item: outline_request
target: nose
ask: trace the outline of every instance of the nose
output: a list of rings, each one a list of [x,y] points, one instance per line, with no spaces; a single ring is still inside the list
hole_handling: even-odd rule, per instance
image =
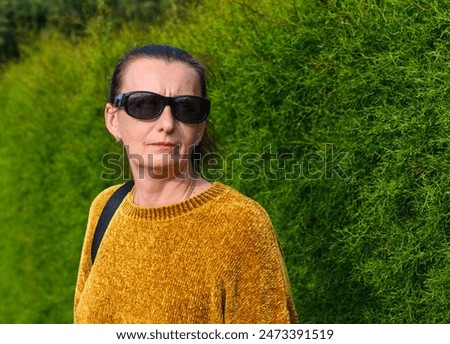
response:
[[[158,131],[162,131],[169,132],[173,131],[175,123],[175,119],[172,113],[171,107],[168,105],[166,105],[163,110],[159,117],[157,119]]]

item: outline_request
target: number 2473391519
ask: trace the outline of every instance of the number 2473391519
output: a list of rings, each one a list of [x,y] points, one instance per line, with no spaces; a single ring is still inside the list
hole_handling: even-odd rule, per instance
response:
[[[323,339],[331,339],[334,333],[331,329],[326,330],[312,329],[313,330],[307,329],[306,330],[300,329],[272,329],[270,330],[259,330],[259,339],[304,339],[308,340]]]

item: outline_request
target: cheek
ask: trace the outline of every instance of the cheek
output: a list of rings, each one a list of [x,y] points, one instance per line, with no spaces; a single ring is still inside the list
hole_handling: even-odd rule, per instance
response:
[[[202,130],[202,126],[198,124],[196,125],[188,126],[184,128],[183,137],[183,142],[188,145],[190,146],[195,144],[201,136]]]
[[[129,141],[133,141],[141,139],[145,136],[146,128],[138,121],[131,118],[127,118],[124,116],[120,119],[119,124],[119,129],[121,133],[124,142]]]

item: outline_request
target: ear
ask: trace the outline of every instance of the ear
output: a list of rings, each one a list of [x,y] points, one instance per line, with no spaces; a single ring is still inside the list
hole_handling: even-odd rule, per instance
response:
[[[118,113],[118,109],[113,106],[112,104],[108,103],[107,103],[105,107],[105,113],[104,111],[105,119],[105,123],[108,130],[116,139],[116,140],[120,140],[121,138],[119,127]]]

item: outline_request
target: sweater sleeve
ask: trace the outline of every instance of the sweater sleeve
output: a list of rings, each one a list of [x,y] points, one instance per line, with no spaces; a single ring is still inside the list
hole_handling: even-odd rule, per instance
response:
[[[91,205],[88,218],[87,227],[85,234],[80,260],[75,291],[74,308],[74,315],[81,296],[92,266],[91,257],[91,250],[92,242],[96,226],[101,213],[106,203],[113,193],[121,185],[115,185],[101,192],[94,200]]]
[[[225,288],[225,302],[224,317],[225,323],[298,323],[297,315],[291,293],[289,280],[281,248],[276,234],[268,216],[261,207],[256,214],[246,214],[237,238],[234,242],[229,264],[228,276]]]

